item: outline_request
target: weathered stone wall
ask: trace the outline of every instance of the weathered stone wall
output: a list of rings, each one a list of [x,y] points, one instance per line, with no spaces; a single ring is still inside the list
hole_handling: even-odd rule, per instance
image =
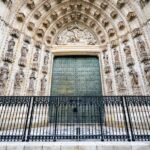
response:
[[[56,0],[49,1],[33,0],[26,1],[18,0],[1,0],[0,3],[0,70],[0,95],[50,95],[51,81],[53,62],[54,55],[68,55],[75,54],[94,55],[99,56],[101,73],[101,77],[103,89],[103,95],[150,95],[150,42],[149,3],[141,4],[139,0],[129,1],[113,0],[107,2],[103,0],[84,0],[80,1]],[[71,25],[75,26],[76,24],[85,26],[90,33],[92,33],[97,42],[87,42],[85,45],[77,41],[82,41],[83,37],[77,38],[74,34],[74,40],[65,45],[57,43],[59,35]]]

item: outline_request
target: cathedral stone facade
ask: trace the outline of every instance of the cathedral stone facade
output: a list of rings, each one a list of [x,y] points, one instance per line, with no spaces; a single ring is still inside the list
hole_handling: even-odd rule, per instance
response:
[[[99,67],[100,73],[99,77],[101,81],[99,83],[102,89],[102,95],[150,95],[150,8],[149,0],[67,0],[0,0],[0,96],[26,96],[34,95],[47,96],[51,95],[51,90],[53,86],[53,74],[55,58],[59,56],[96,56],[99,61]]]

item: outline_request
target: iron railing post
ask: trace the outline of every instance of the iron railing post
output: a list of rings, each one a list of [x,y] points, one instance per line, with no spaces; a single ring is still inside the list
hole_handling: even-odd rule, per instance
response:
[[[123,113],[125,121],[125,127],[128,139],[128,141],[131,141],[129,130],[130,130],[130,126],[128,125],[129,121],[127,113],[127,109],[126,106],[127,108],[124,97],[122,95],[121,99],[122,103]]]
[[[128,106],[126,97],[124,97],[124,103],[127,113],[126,114],[128,115],[126,115],[128,119],[128,128],[130,132],[129,131],[130,135],[130,139],[131,141],[135,141],[135,139],[133,135],[133,129],[131,121],[131,117],[129,112],[129,108],[128,107],[130,106]]]
[[[26,141],[27,137],[28,125],[28,124],[30,121],[29,116],[32,114],[30,114],[32,102],[32,97],[30,97],[29,104],[27,105],[28,109],[26,123],[25,124],[25,128],[23,136],[23,141],[22,139],[23,142]]]
[[[27,142],[29,142],[30,138],[31,130],[32,122],[34,109],[34,103],[35,97],[32,97],[31,100],[30,111],[29,115],[30,113],[29,120],[29,124],[28,129],[27,136],[25,140]]]
[[[59,100],[58,98],[56,103],[55,110],[55,119],[54,132],[54,136],[53,141],[55,142],[56,141],[57,133],[57,121],[58,117],[57,119],[58,115],[58,110],[59,104]]]
[[[104,118],[105,113],[104,115],[104,102],[103,97],[100,97],[99,103],[100,103],[99,111],[100,115],[100,121],[101,135],[101,141],[104,141],[103,126]]]

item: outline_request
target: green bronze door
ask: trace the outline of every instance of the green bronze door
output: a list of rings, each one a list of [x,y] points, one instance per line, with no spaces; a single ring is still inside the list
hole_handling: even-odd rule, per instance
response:
[[[99,60],[97,57],[91,56],[64,56],[62,57],[55,57],[54,60],[53,69],[52,80],[51,95],[54,96],[101,96],[102,94],[102,90],[100,78],[100,73]]]

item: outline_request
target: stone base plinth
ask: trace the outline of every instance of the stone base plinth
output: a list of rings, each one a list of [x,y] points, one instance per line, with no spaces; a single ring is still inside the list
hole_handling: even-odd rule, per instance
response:
[[[98,142],[98,140],[96,141],[88,142],[90,141],[82,142],[55,142],[43,143],[45,142],[27,143],[28,142],[24,143],[1,143],[0,146],[0,150],[150,150],[150,143],[148,142]]]

